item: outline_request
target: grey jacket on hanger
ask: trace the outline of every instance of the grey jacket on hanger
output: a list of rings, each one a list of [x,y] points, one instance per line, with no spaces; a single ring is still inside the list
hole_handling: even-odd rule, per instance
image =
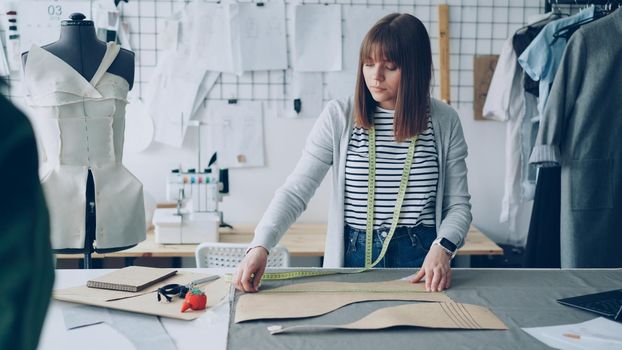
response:
[[[618,10],[604,18],[585,25],[575,32],[569,41],[551,90],[530,162],[548,165],[561,165],[561,268],[622,267],[622,160],[622,40],[622,10]]]

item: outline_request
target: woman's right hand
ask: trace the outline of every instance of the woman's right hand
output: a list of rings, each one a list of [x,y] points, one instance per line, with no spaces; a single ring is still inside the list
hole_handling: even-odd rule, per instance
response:
[[[233,278],[232,282],[237,289],[244,292],[257,292],[259,288],[259,285],[267,264],[268,251],[263,247],[260,246],[250,249],[237,268],[236,272]]]

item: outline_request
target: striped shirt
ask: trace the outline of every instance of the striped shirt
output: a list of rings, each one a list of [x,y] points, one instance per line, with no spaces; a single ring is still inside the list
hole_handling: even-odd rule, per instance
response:
[[[374,229],[391,226],[394,209],[410,140],[396,143],[393,128],[393,111],[377,107],[373,118],[376,131],[376,176],[374,210]],[[407,188],[399,219],[398,226],[415,226],[420,224],[435,227],[435,203],[438,178],[438,159],[432,123],[428,119],[428,128],[418,136]],[[345,223],[353,228],[366,229],[369,166],[368,139],[368,130],[354,126],[347,150],[345,177]]]

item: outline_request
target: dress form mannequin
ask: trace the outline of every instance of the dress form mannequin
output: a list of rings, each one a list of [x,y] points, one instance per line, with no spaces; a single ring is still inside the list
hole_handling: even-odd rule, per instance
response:
[[[67,63],[83,76],[85,79],[90,80],[94,75],[106,50],[106,43],[97,38],[93,21],[85,20],[85,15],[78,13],[70,14],[70,19],[61,21],[61,31],[59,40],[53,43],[41,47]],[[107,71],[125,78],[132,89],[134,78],[134,52],[122,48],[115,60]],[[27,62],[28,52],[24,52],[22,56],[23,67],[25,67]]]
[[[69,20],[62,20],[61,25],[61,32],[59,40],[42,48],[66,63],[89,82],[94,77],[107,51],[107,44],[97,38],[93,22],[85,19],[83,14],[76,13],[71,15]],[[85,225],[84,244],[82,248],[55,248],[56,253],[84,253],[84,268],[91,268],[91,256],[92,252],[105,253],[122,250],[135,246],[135,244],[125,245],[114,247],[98,248],[94,246],[97,227],[95,188],[94,181],[97,181],[89,167],[86,183],[86,190]],[[106,71],[126,80],[131,90],[134,78],[134,53],[121,48],[118,53]],[[28,51],[21,56],[24,68],[28,59]],[[53,203],[50,205],[64,205],[61,203]]]

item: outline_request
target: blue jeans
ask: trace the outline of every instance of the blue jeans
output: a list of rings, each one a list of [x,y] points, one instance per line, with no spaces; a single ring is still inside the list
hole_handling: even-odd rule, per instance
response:
[[[384,257],[375,267],[382,268],[420,267],[429,250],[432,243],[436,237],[436,228],[419,225],[414,227],[406,227],[408,226],[397,227]],[[365,251],[366,231],[353,228],[347,225],[344,230],[345,250],[344,267],[364,267],[365,263]],[[389,228],[381,228],[373,231],[372,258],[372,264],[380,254],[385,238],[388,237]]]

